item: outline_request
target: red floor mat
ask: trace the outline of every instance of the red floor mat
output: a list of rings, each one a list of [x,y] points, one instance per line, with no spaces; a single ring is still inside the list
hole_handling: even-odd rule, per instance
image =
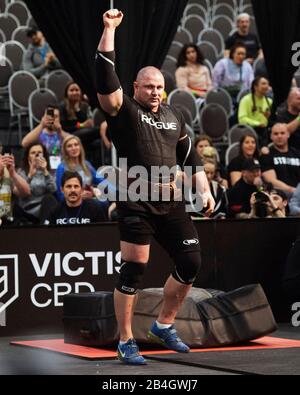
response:
[[[90,360],[112,359],[116,358],[116,352],[114,351],[73,345],[65,344],[63,339],[53,339],[51,340],[25,341],[11,342],[11,345],[50,351],[62,354],[85,359]],[[268,337],[264,337],[254,342],[250,342],[248,345],[235,347],[214,348],[208,349],[193,349],[191,353],[214,352],[239,351],[244,350],[276,349],[300,348],[300,341]],[[144,355],[163,355],[174,354],[174,352],[166,350],[158,350],[154,351],[147,351],[141,353]]]

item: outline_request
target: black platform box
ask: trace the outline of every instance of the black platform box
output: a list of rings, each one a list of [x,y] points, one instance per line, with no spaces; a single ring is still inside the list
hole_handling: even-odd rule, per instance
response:
[[[68,344],[74,344],[84,346],[104,346],[114,344],[118,339],[118,330],[114,308],[113,293],[109,292],[98,292],[94,293],[71,294],[64,297],[64,315],[63,319],[64,327],[64,341]]]

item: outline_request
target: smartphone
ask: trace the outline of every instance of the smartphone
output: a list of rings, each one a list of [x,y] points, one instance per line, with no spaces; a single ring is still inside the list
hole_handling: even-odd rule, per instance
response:
[[[47,110],[47,116],[54,118],[54,108],[49,107]]]

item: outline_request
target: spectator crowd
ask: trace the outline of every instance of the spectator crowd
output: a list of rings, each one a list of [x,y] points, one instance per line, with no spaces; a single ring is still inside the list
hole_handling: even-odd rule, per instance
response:
[[[288,216],[300,217],[300,90],[293,81],[288,99],[276,110],[276,118],[271,120],[273,102],[272,91],[263,62],[263,54],[258,37],[250,31],[251,18],[245,12],[237,17],[237,30],[229,36],[224,44],[225,52],[212,69],[207,65],[205,57],[200,48],[194,43],[184,45],[179,54],[175,76],[177,88],[192,94],[200,108],[204,106],[208,93],[223,88],[232,98],[232,111],[229,121],[232,126],[237,123],[248,127],[240,137],[236,155],[226,164],[224,153],[209,135],[202,134],[200,130],[194,129],[196,151],[202,159],[212,193],[216,201],[216,208],[211,218],[224,219],[284,218]],[[102,201],[97,186],[106,180],[98,176],[95,167],[99,167],[104,163],[91,163],[92,159],[87,156],[89,146],[100,137],[105,159],[112,148],[109,130],[104,120],[96,127],[87,98],[77,83],[72,81],[66,85],[63,102],[58,105],[52,104],[47,107],[39,124],[23,138],[22,144],[24,151],[22,161],[17,169],[14,155],[0,147],[0,221],[2,226],[50,224],[55,225],[80,225],[108,221],[115,217],[115,205],[113,201]],[[23,67],[38,78],[41,84],[49,71],[60,69],[61,65],[41,32],[31,28],[28,33],[30,43],[24,56]],[[191,216],[196,220],[205,219],[205,212],[196,212]],[[261,60],[261,68],[253,68],[257,60]]]

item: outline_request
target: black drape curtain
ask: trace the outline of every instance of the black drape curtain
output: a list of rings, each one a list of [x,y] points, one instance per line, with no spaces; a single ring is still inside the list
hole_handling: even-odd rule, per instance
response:
[[[47,40],[64,67],[89,97],[93,106],[97,104],[95,85],[94,55],[103,30],[102,14],[110,8],[110,0],[25,0],[37,24],[44,34]],[[117,62],[117,69],[125,92],[132,93],[132,84],[139,69],[147,65],[161,66],[173,39],[188,0],[114,0],[114,6],[122,11],[125,16],[124,20],[117,33],[116,40]]]
[[[275,99],[275,106],[280,104],[285,101],[289,93],[292,79],[297,67],[292,65],[292,57],[294,53],[291,48],[295,42],[300,42],[300,0],[294,0],[278,1],[272,0],[252,0],[255,15],[258,29],[264,53],[270,81],[274,91]]]

